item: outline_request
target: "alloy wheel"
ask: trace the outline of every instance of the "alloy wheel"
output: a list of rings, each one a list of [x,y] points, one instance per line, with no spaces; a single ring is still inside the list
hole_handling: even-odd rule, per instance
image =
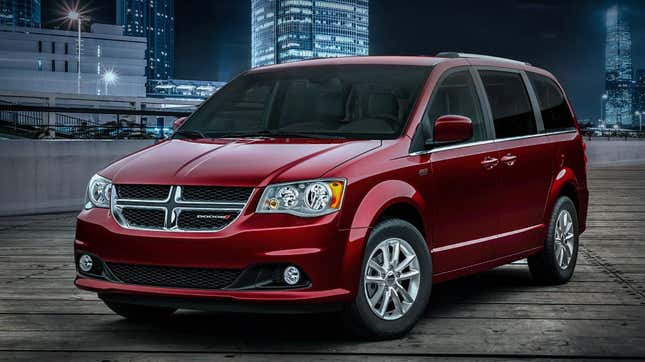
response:
[[[418,294],[421,276],[418,258],[413,248],[407,241],[397,238],[390,238],[383,241],[373,250],[368,259],[364,277],[364,289],[368,303],[373,313],[380,318],[387,320],[397,320],[406,314],[414,303]]]
[[[557,219],[554,232],[554,245],[556,262],[561,269],[565,270],[569,265],[573,256],[575,235],[574,234],[573,220],[568,210],[561,210]]]

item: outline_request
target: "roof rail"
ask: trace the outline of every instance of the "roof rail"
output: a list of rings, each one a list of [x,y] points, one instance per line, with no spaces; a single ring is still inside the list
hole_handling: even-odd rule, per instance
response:
[[[531,64],[527,62],[520,61],[506,58],[492,56],[476,54],[465,53],[455,52],[441,52],[436,55],[436,57],[449,58],[473,58],[487,60],[508,62],[525,65],[531,66]]]

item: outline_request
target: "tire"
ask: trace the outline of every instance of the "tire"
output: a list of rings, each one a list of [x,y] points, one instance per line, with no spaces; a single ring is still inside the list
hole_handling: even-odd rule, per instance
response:
[[[398,219],[388,219],[377,224],[370,234],[365,248],[361,271],[360,280],[354,301],[345,308],[343,315],[346,328],[356,336],[367,339],[378,340],[398,338],[410,331],[424,313],[431,293],[432,283],[432,265],[427,245],[421,233],[411,223]],[[396,264],[392,262],[388,273],[384,267],[384,249],[386,244],[390,260],[394,260],[395,249],[398,242],[399,248],[399,264],[401,269],[397,271]],[[379,315],[384,304],[386,305],[384,315]],[[378,271],[373,265],[370,260],[375,261],[378,265]],[[374,302],[372,306],[368,300],[368,294]],[[414,272],[415,268],[419,272],[418,279]],[[369,275],[368,283],[366,283],[366,270]],[[404,296],[413,297],[406,302]],[[388,295],[390,302],[383,302]],[[402,294],[401,289],[405,290],[407,294]],[[374,278],[379,279],[377,285]],[[407,267],[405,261],[410,261]],[[410,252],[416,256],[412,258]]]
[[[117,314],[129,320],[138,321],[154,321],[168,317],[177,310],[173,308],[157,307],[120,303],[116,302],[104,301],[107,307]]]
[[[537,281],[544,284],[563,284],[569,281],[573,275],[577,260],[579,241],[579,233],[577,212],[575,205],[569,197],[560,197],[556,202],[550,220],[545,241],[544,250],[537,254],[528,258],[528,263],[532,277]],[[570,243],[560,244],[561,237],[556,238],[556,230],[560,236],[563,230],[568,228],[555,230],[566,222],[563,218],[570,217],[570,232],[564,234],[566,240],[570,240]],[[559,257],[566,258],[567,253],[571,254],[569,262],[564,264]]]

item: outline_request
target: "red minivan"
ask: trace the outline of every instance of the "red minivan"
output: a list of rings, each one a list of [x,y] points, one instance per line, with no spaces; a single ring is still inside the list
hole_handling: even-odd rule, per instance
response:
[[[187,119],[178,120],[176,132],[168,139],[114,162],[90,180],[84,209],[78,217],[75,242],[78,287],[95,292],[115,312],[130,319],[152,319],[169,315],[179,308],[233,312],[284,312],[339,311],[352,331],[370,338],[394,338],[409,331],[425,310],[433,284],[488,269],[527,257],[532,276],[545,283],[562,284],[571,278],[576,264],[579,234],[584,232],[588,200],[585,147],[572,109],[560,85],[549,72],[518,61],[470,54],[442,53],[435,57],[355,57],[308,61],[257,68],[244,73],[216,93]]]

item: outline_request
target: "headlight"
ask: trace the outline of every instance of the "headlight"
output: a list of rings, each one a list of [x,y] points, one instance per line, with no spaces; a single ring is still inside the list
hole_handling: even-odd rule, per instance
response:
[[[105,178],[98,175],[94,175],[90,180],[86,194],[86,201],[84,205],[85,209],[90,209],[94,207],[101,208],[110,208],[110,198],[112,190],[112,182]]]
[[[344,192],[345,180],[339,179],[326,179],[324,180],[315,180],[269,185],[264,191],[257,209],[257,213],[284,213],[307,217],[313,217],[328,214],[339,210],[341,206]]]

